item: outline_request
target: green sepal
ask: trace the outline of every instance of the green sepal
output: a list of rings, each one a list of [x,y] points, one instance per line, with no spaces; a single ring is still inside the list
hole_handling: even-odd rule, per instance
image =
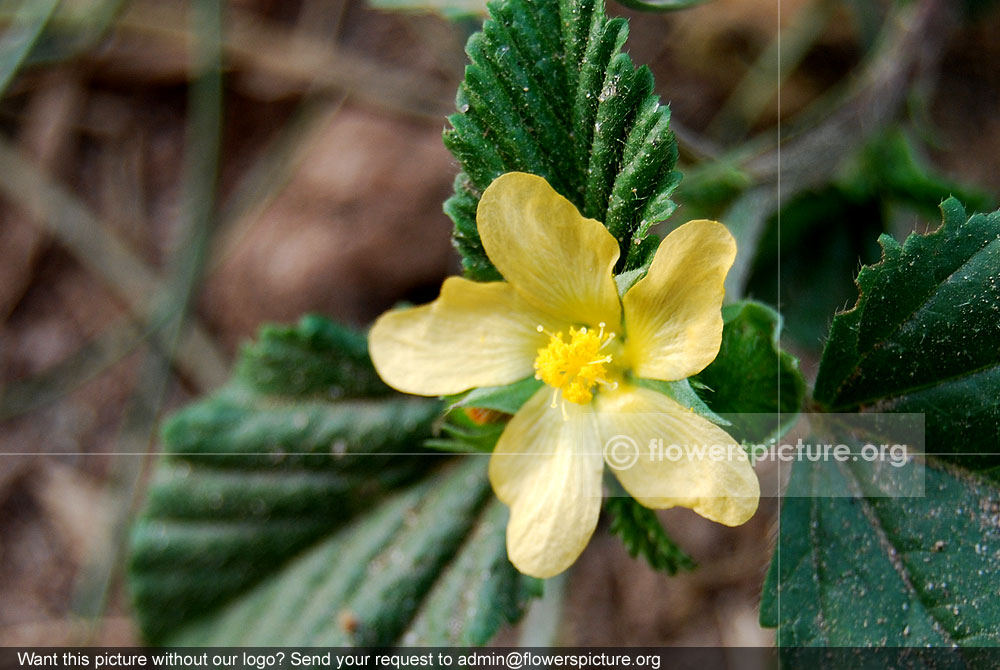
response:
[[[636,378],[633,382],[638,386],[653,390],[668,396],[685,408],[693,410],[697,414],[717,425],[726,426],[732,425],[730,421],[716,413],[705,402],[692,386],[691,379],[687,379],[670,382],[650,379]]]
[[[629,289],[636,284],[639,280],[643,278],[648,271],[648,265],[630,270],[624,272],[615,276],[616,287],[620,298],[623,298]]]
[[[470,418],[465,411],[450,412],[441,423],[439,432],[441,436],[429,439],[424,441],[423,445],[437,450],[461,453],[491,453],[506,426],[507,420],[499,420],[483,424],[478,423]]]
[[[493,410],[510,414],[515,414],[527,400],[531,397],[545,384],[531,376],[509,385],[497,387],[483,387],[472,390],[460,396],[448,405],[449,412],[457,408],[476,408]]]
[[[465,410],[475,409],[499,412],[505,415],[514,415],[544,384],[532,376],[509,385],[494,387],[483,387],[445,398],[447,409],[440,425],[440,432],[447,436],[433,438],[424,442],[425,446],[439,450],[461,453],[491,453],[506,425],[508,417],[501,416],[485,424],[481,424],[472,419]]]

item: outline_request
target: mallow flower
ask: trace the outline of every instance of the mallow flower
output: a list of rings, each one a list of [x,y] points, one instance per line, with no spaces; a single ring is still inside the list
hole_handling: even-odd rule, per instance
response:
[[[508,422],[489,460],[489,478],[496,495],[511,509],[506,538],[509,558],[521,572],[541,578],[561,573],[578,558],[599,520],[605,460],[629,495],[648,508],[688,507],[705,518],[727,525],[741,525],[756,512],[760,487],[746,454],[722,428],[639,380],[681,381],[703,370],[718,354],[722,336],[723,281],[736,255],[735,240],[722,224],[705,220],[691,221],[675,229],[662,241],[645,275],[620,296],[613,272],[620,251],[617,241],[599,221],[585,218],[540,176],[510,172],[497,178],[483,193],[477,211],[477,224],[485,251],[505,281],[476,282],[456,277],[446,278],[438,298],[426,305],[387,312],[374,324],[369,337],[371,357],[379,374],[390,386],[407,393],[431,396],[456,394],[475,388],[507,385],[533,376],[543,383]]]

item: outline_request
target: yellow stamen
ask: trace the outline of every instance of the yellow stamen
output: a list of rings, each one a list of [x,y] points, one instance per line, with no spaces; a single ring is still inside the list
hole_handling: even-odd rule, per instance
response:
[[[585,328],[570,328],[568,338],[562,333],[550,333],[548,345],[538,350],[538,355],[534,363],[535,377],[543,381],[554,389],[553,407],[558,393],[565,400],[578,404],[586,404],[592,400],[596,384],[606,384],[607,364],[613,360],[611,355],[600,355],[602,350],[614,337],[614,333],[605,333],[605,324],[601,322],[599,333]]]

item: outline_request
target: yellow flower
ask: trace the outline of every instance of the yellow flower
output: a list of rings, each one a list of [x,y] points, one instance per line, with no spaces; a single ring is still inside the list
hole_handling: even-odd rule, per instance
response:
[[[555,576],[573,563],[589,541],[599,517],[605,457],[624,488],[644,506],[655,508],[686,507],[711,520],[729,525],[741,525],[756,512],[760,488],[747,457],[725,431],[663,394],[635,384],[636,379],[679,381],[699,372],[715,358],[721,345],[723,280],[735,256],[735,241],[723,225],[710,221],[691,221],[664,238],[647,273],[620,298],[612,271],[620,254],[616,240],[600,222],[584,218],[541,177],[513,172],[496,179],[483,193],[476,218],[485,251],[506,281],[479,283],[455,277],[445,280],[439,297],[428,305],[384,313],[369,335],[372,360],[383,379],[398,390],[419,395],[450,395],[477,387],[506,385],[533,375],[545,383],[509,421],[490,459],[489,478],[498,497],[511,508],[507,532],[508,557],[521,572],[538,577]]]

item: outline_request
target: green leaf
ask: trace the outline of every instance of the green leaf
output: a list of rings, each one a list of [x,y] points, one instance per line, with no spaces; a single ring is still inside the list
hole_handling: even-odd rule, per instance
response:
[[[507,560],[504,536],[507,509],[493,498],[484,474],[486,460],[470,457],[399,493],[308,548],[211,617],[194,620],[167,640],[173,645],[358,646],[485,644],[503,622],[517,620],[528,597],[538,594],[538,582],[521,576]]]
[[[324,643],[387,645],[400,642],[408,630],[428,644],[483,644],[505,620],[515,620],[536,586],[522,578],[507,560],[504,541],[505,509],[493,500],[485,474],[486,459],[475,455],[457,463],[422,448],[442,410],[440,401],[389,394],[373,375],[361,335],[311,316],[294,328],[264,328],[260,341],[244,348],[235,381],[213,396],[179,412],[164,426],[165,453],[154,474],[144,509],[132,532],[129,578],[137,618],[146,638],[154,643],[259,644],[265,639],[276,645]]]
[[[332,399],[355,396],[377,396],[391,393],[391,389],[383,383],[374,370],[368,353],[365,335],[315,315],[310,315],[302,318],[296,326],[266,326],[261,328],[257,341],[243,347],[236,371],[237,379],[259,393],[299,397],[314,396]]]
[[[902,246],[884,234],[880,239],[884,256],[879,264],[863,267],[857,279],[860,295],[854,308],[835,317],[819,368],[814,395],[820,406],[829,411],[923,412],[926,416],[926,442],[929,452],[963,454],[995,451],[1000,423],[1000,405],[997,401],[1000,379],[1000,295],[1000,212],[968,217],[959,202],[951,198],[943,203],[944,225],[928,235],[911,235]],[[950,460],[979,470],[1000,466],[1000,455],[954,455]]]
[[[781,514],[779,545],[766,580],[760,616],[763,626],[778,626],[778,643],[783,646],[982,646],[1000,644],[1000,529],[1000,492],[995,486],[961,470],[940,466],[926,467],[925,498],[884,497],[886,474],[855,463],[841,464],[802,461],[795,464]],[[859,497],[826,497],[831,490],[856,493]]]
[[[682,570],[689,571],[695,567],[694,561],[681,549],[676,545],[666,532],[653,510],[644,507],[621,489],[620,495],[609,497],[605,504],[605,509],[612,517],[609,529],[611,533],[619,536],[631,557],[643,556],[654,569],[673,575]]]
[[[786,334],[802,347],[819,354],[829,328],[831,314],[852,304],[857,299],[857,289],[852,280],[860,263],[875,264],[881,255],[876,236],[903,225],[911,226],[915,217],[932,221],[939,217],[939,204],[952,194],[975,211],[991,211],[997,203],[993,198],[941,176],[921,159],[917,146],[903,129],[893,128],[874,137],[845,166],[834,183],[793,197],[781,210],[780,217],[771,215],[759,245],[747,291],[761,301],[782,305]],[[725,173],[716,176],[717,170],[704,169],[686,176],[681,200],[686,207],[695,206],[694,216],[717,219],[722,213],[710,209],[697,198],[711,203],[712,196],[725,197],[721,189]],[[774,281],[777,266],[780,281]]]
[[[414,454],[420,437],[428,434],[440,408],[433,402],[395,397],[386,401],[355,400],[336,403],[291,403],[233,388],[176,414],[163,428],[167,454],[154,476],[143,515],[133,530],[131,564],[132,590],[140,626],[151,641],[161,641],[181,624],[241,593],[300,551],[320,539],[396,485],[413,479],[427,467],[417,455],[397,456],[399,452]]]
[[[337,468],[371,470],[407,459],[380,455],[409,451],[414,438],[430,434],[430,426],[440,413],[440,404],[435,401],[398,395],[385,399],[345,399],[336,403],[300,400],[293,402],[274,396],[261,396],[237,386],[231,386],[171,417],[164,425],[163,436],[167,453],[196,460],[198,464],[226,467],[238,462],[241,467],[265,467],[275,464],[304,469],[328,469],[336,460]]]
[[[480,516],[476,530],[466,541],[450,568],[445,572],[432,589],[401,639],[404,644],[482,645],[486,643],[503,623],[516,621],[522,616],[525,601],[542,595],[544,582],[518,573],[507,559],[505,530],[508,518],[508,509],[497,500],[491,499]]]
[[[705,389],[700,394],[710,409],[719,414],[731,424],[727,431],[743,443],[763,443],[783,435],[796,420],[805,397],[805,383],[795,358],[780,349],[781,317],[772,309],[759,303],[746,301],[725,306],[722,311],[724,324],[722,342],[718,356],[707,368],[693,379]]]
[[[677,146],[669,126],[670,114],[653,93],[653,77],[647,67],[636,68],[627,54],[620,53],[628,32],[624,19],[607,19],[601,0],[509,0],[490,5],[491,17],[465,47],[470,59],[456,101],[459,112],[448,118],[452,127],[444,133],[444,142],[463,168],[455,182],[455,193],[444,208],[455,223],[454,242],[462,256],[466,275],[476,280],[492,280],[499,277],[481,246],[475,218],[480,193],[499,175],[516,170],[541,175],[586,216],[603,221],[622,248],[618,270],[640,267],[650,252],[650,244],[643,244],[650,226],[667,218],[676,207],[670,197],[681,177],[675,169]]]
[[[766,582],[761,611],[762,624],[779,627],[780,645],[906,646],[945,645],[975,646],[1000,644],[1000,603],[996,562],[1000,555],[1000,471],[994,451],[1000,431],[998,356],[1000,297],[1000,214],[967,216],[958,201],[951,199],[942,204],[944,223],[935,233],[910,236],[903,246],[884,235],[882,262],[862,269],[858,276],[859,298],[854,308],[835,317],[813,394],[819,406],[830,411],[907,412],[925,416],[924,496],[898,497],[898,488],[903,472],[862,462],[796,462],[781,513],[779,544]]]
[[[984,211],[996,207],[996,200],[987,194],[954,182],[935,172],[918,154],[916,146],[907,133],[897,127],[874,138],[862,151],[857,172],[850,180],[853,189],[879,193],[882,197],[908,205],[929,217],[935,217],[938,204],[952,195],[973,210]]]

